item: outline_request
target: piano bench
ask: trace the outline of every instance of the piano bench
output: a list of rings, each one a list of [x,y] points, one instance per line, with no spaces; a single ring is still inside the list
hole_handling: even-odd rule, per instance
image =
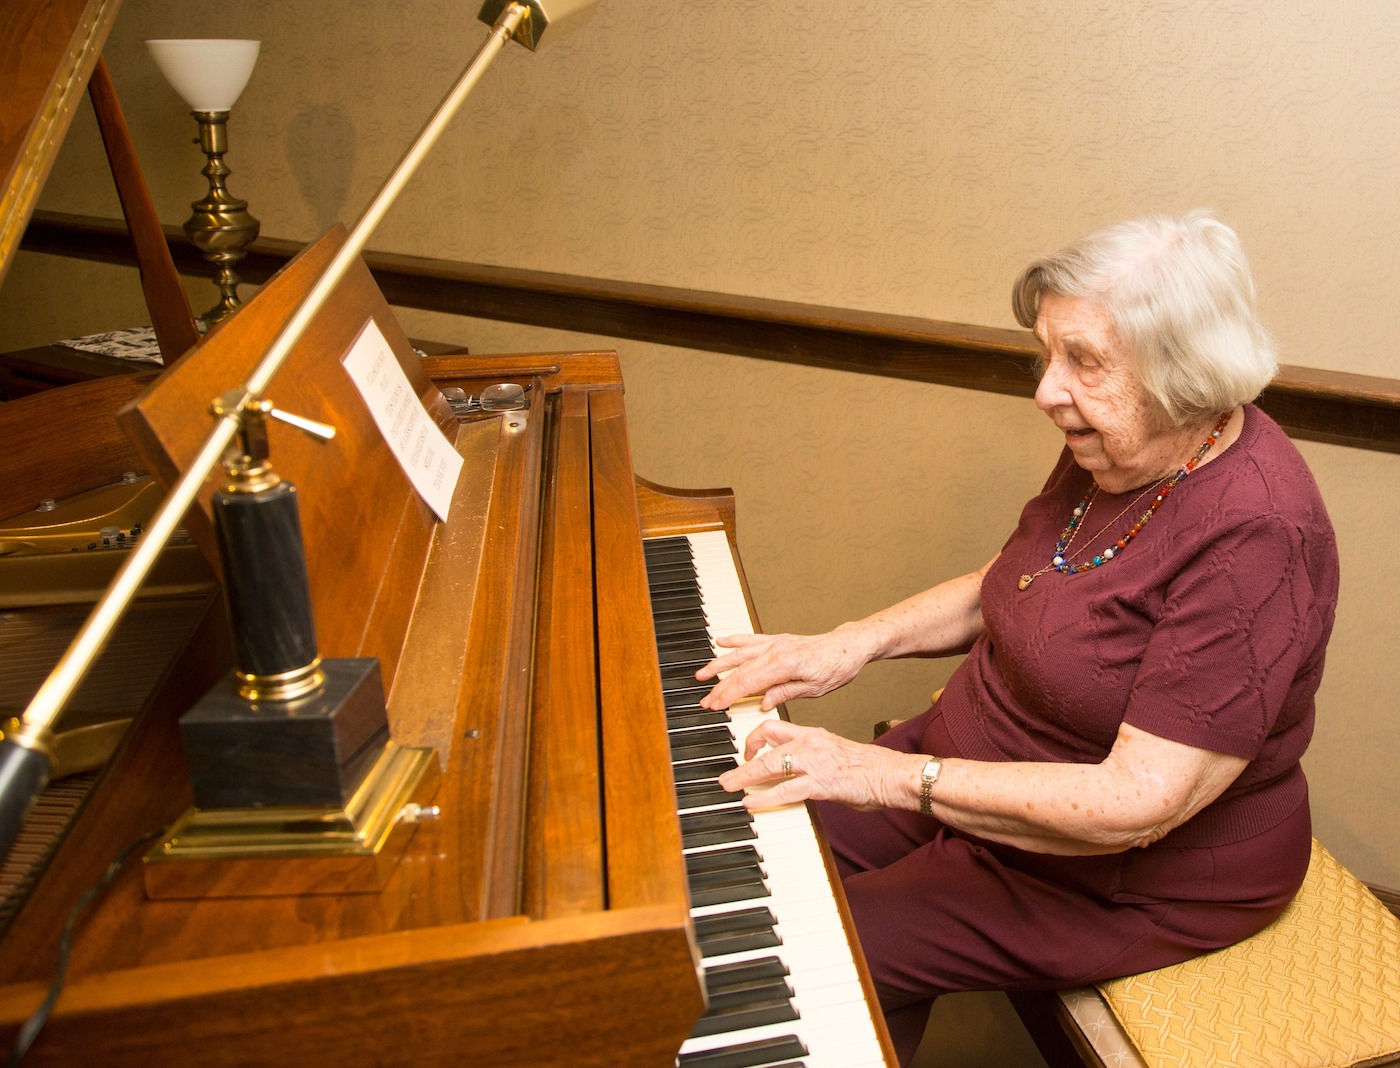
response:
[[[1049,1067],[1082,1066],[1093,1068],[1337,1068],[1400,1063],[1400,920],[1362,883],[1315,841],[1309,871],[1296,898],[1270,927],[1241,943],[1177,965],[1084,988],[1054,993],[1011,993],[1009,997]]]

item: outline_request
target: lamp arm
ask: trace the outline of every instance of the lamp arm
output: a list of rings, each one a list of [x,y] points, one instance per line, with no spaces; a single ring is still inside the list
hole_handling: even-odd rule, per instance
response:
[[[496,56],[530,10],[524,3],[511,3],[495,22],[486,40],[351,231],[347,240],[249,377],[244,388],[248,396],[261,395],[291,349],[300,338],[401,191]]]
[[[487,38],[354,227],[350,235],[245,382],[221,403],[217,421],[189,467],[168,493],[139,542],[122,565],[70,645],[25,710],[21,720],[0,739],[0,755],[6,765],[14,764],[16,773],[0,776],[0,859],[7,854],[25,814],[51,775],[53,760],[49,742],[53,722],[108,641],[116,625],[220,458],[233,441],[248,403],[261,396],[402,189],[493,60],[529,13],[526,3],[509,3],[494,23]],[[48,766],[40,769],[35,753],[42,754]]]

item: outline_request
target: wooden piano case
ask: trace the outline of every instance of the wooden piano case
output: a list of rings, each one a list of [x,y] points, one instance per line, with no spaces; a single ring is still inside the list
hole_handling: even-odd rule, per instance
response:
[[[617,358],[612,353],[418,359],[364,268],[355,267],[267,390],[276,406],[338,427],[327,445],[275,425],[271,453],[278,472],[297,483],[322,657],[378,656],[396,742],[434,748],[440,761],[439,819],[419,824],[382,892],[223,897],[216,879],[190,900],[149,900],[138,863],[129,864],[81,924],[64,993],[25,1063],[72,1064],[668,1064],[702,1010],[641,552],[641,531]],[[125,844],[174,820],[190,804],[176,719],[230,664],[226,626],[213,611],[171,677],[136,722],[0,947],[0,1020],[7,1042],[43,998],[54,969],[57,937],[74,902]],[[127,408],[121,419],[150,470],[169,481],[207,433],[209,401],[241,382],[344,236],[334,233],[311,248]],[[369,319],[384,332],[425,406],[465,459],[448,520],[439,523],[408,487],[339,362]],[[458,421],[438,389],[509,381],[529,386],[526,410]],[[211,551],[207,490],[186,522],[198,544]],[[38,426],[65,390],[22,401]]]

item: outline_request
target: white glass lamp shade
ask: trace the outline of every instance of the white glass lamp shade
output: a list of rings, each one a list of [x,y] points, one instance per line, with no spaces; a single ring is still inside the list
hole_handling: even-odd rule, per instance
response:
[[[167,80],[193,111],[224,112],[230,111],[250,77],[260,49],[260,42],[254,40],[197,39],[165,39],[146,41],[155,62]]]

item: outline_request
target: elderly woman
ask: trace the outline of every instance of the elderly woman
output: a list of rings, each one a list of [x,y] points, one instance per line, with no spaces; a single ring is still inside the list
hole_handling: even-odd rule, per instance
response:
[[[821,814],[896,1047],[906,1063],[918,1046],[933,998],[948,991],[1063,988],[1163,966],[1236,942],[1266,926],[1293,897],[1307,868],[1311,832],[1306,783],[1299,762],[1309,740],[1339,582],[1335,538],[1314,480],[1289,439],[1252,401],[1277,369],[1272,345],[1256,318],[1253,284],[1235,232],[1205,213],[1178,218],[1151,217],[1109,227],[1029,266],[1014,284],[1017,320],[1033,329],[1043,357],[1035,402],[1065,436],[1063,454],[998,555],[983,568],[819,636],[735,636],[697,678],[719,680],[704,702],[714,709],[758,693],[764,706],[830,692],[875,659],[967,653],[933,707],[868,745],[776,720],[748,738],[745,763],[719,780],[732,790],[777,780],[745,800],[752,807],[821,800]]]

